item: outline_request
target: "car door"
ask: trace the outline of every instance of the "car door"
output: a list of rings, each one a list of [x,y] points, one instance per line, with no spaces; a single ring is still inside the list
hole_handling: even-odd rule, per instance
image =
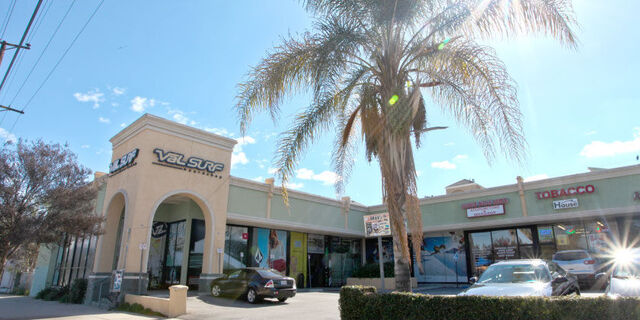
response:
[[[222,284],[222,288],[225,293],[234,294],[236,294],[238,290],[239,278],[242,273],[242,270],[237,270],[232,272],[231,272]]]
[[[552,262],[548,263],[548,267],[551,273],[552,277],[552,296],[558,296],[566,294],[570,291],[571,287],[573,284],[572,279],[567,278],[568,276],[567,272],[561,267],[557,264]],[[557,277],[565,278],[566,281],[554,281]]]

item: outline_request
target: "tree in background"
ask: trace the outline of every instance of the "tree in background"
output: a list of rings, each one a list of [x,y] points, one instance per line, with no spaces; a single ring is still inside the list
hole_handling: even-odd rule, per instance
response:
[[[356,137],[363,137],[367,160],[377,159],[381,170],[383,199],[391,218],[397,291],[410,291],[410,258],[407,233],[411,232],[414,251],[419,252],[423,237],[412,145],[420,147],[422,134],[442,127],[428,127],[427,106],[442,108],[470,132],[483,148],[489,162],[496,156],[496,149],[515,162],[523,161],[525,142],[515,84],[492,48],[479,44],[474,40],[495,37],[507,38],[538,32],[551,36],[571,47],[575,46],[576,38],[572,30],[575,20],[570,0],[309,0],[303,3],[306,9],[317,17],[313,31],[287,38],[250,71],[247,81],[240,84],[237,107],[242,133],[246,130],[256,112],[267,111],[275,121],[279,116],[281,102],[289,95],[310,92],[313,100],[307,109],[298,114],[292,127],[281,136],[277,152],[278,177],[282,180],[286,202],[286,183],[293,174],[302,153],[325,131],[336,131],[337,137],[332,161],[341,179],[336,186],[339,193],[349,175],[357,145]]]
[[[99,234],[101,230],[102,217],[93,214],[97,188],[89,181],[91,171],[77,163],[77,157],[68,147],[57,144],[48,144],[39,140],[31,143],[20,141],[15,145],[5,144],[0,151],[0,278],[7,259],[16,258],[31,246],[47,243],[56,243],[62,241],[63,235],[80,236],[91,234]]]

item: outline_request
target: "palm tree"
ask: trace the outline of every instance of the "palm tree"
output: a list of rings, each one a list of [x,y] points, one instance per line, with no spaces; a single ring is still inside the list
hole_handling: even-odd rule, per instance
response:
[[[507,157],[517,162],[522,160],[525,147],[521,118],[516,92],[516,85],[493,50],[474,41],[491,37],[510,37],[530,33],[542,33],[553,37],[569,47],[574,47],[577,40],[572,30],[575,20],[570,0],[308,0],[303,2],[307,10],[317,17],[313,31],[287,38],[250,71],[247,80],[239,85],[237,108],[243,135],[257,112],[267,111],[276,122],[282,102],[289,95],[305,92],[313,94],[310,106],[298,114],[292,127],[281,135],[276,163],[286,199],[286,184],[294,172],[300,156],[320,134],[335,127],[337,134],[333,160],[336,172],[342,179],[335,186],[342,193],[343,183],[348,178],[360,136],[364,142],[367,160],[378,159],[382,179],[383,199],[391,218],[397,291],[410,291],[410,258],[407,234],[409,230],[415,252],[419,252],[423,237],[412,145],[420,147],[422,134],[442,127],[428,127],[427,105],[438,105],[469,130],[480,145],[489,161],[495,157],[497,148]]]

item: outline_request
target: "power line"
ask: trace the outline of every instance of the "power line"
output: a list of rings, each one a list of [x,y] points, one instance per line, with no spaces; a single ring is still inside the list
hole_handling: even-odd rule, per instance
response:
[[[45,53],[52,42],[63,23],[76,2],[76,0],[74,0],[68,8],[58,24],[52,35],[34,64],[24,80],[16,93],[8,105],[12,105],[16,98],[20,93],[28,80],[41,60],[41,59]]]
[[[43,23],[44,19],[46,16],[50,8],[53,1],[51,0],[45,0],[44,8],[43,13],[38,16],[34,24],[34,30],[28,36],[26,42],[30,43],[39,30],[40,27]]]
[[[27,108],[57,68],[67,54],[73,46],[77,40],[92,20],[104,2],[104,0],[101,0],[81,29],[76,35],[73,40],[64,52],[57,62],[37,89],[24,106],[22,110],[23,112]],[[20,114],[16,119],[9,132],[13,132],[16,125],[22,114]]]
[[[15,8],[16,0],[13,0],[11,7],[4,19],[2,25],[2,32],[0,36],[0,39],[4,39],[4,35],[6,31],[7,27],[13,12],[14,8]]]
[[[38,2],[29,22],[24,32],[20,42],[18,46],[17,46],[12,59],[5,74],[1,83],[0,84],[0,93],[2,89],[14,63],[23,45],[29,30],[34,20],[41,5],[43,0],[38,0]]]

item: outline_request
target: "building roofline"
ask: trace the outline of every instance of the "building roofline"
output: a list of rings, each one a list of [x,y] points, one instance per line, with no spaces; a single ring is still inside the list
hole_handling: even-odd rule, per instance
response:
[[[142,131],[148,129],[173,135],[189,140],[216,147],[228,151],[232,151],[237,141],[229,138],[218,135],[199,129],[169,120],[147,113],[145,114],[116,134],[110,140],[114,149]]]

